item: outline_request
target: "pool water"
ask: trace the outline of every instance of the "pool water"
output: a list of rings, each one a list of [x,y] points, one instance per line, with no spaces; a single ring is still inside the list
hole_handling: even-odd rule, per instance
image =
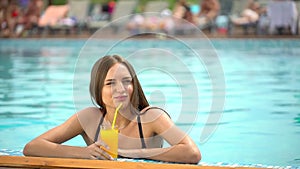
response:
[[[216,39],[211,42],[221,64],[215,67],[223,72],[220,76],[224,76],[225,98],[224,109],[222,113],[211,112],[212,96],[212,87],[210,79],[204,64],[194,61],[195,57],[189,51],[177,46],[177,42],[166,40],[132,40],[120,48],[120,52],[125,56],[137,51],[144,47],[151,49],[158,48],[162,45],[178,55],[177,59],[185,63],[178,67],[188,69],[180,69],[174,64],[162,56],[157,56],[155,52],[145,52],[149,56],[133,57],[133,65],[141,67],[141,82],[148,98],[153,99],[152,103],[160,105],[168,110],[176,124],[182,128],[189,128],[188,133],[198,145],[202,153],[202,163],[215,164],[221,163],[246,165],[259,164],[270,166],[287,166],[300,167],[300,161],[300,40],[271,40],[267,39],[253,40],[231,40]],[[78,56],[87,51],[92,55],[96,55],[115,43],[108,40],[97,42],[97,48],[92,48],[82,51],[82,47],[86,44],[86,40],[42,39],[33,40],[0,40],[0,155],[22,155],[21,151],[24,145],[38,135],[63,122],[80,108],[90,103],[90,99],[78,99],[74,101],[73,90],[79,90],[79,86],[84,86],[88,83],[89,71],[85,70],[80,73],[78,68],[85,59],[81,55],[79,60],[81,63],[77,63]],[[176,86],[171,82],[178,80],[176,75],[168,72],[155,76],[163,70],[142,70],[144,66],[162,63],[166,66],[171,65],[180,75],[185,90],[193,83],[197,84],[198,93],[196,102],[192,92],[185,95],[180,95],[181,86]],[[193,121],[185,121],[185,118],[179,118],[177,106],[184,100],[192,105],[198,104],[199,110],[193,118]],[[205,140],[200,140],[202,129],[208,126],[216,127],[213,133]],[[200,50],[200,42],[194,39],[186,39],[195,51]],[[64,144],[84,146],[84,141],[78,137]],[[221,117],[217,123],[207,123],[207,118],[212,113]],[[188,117],[194,112],[185,108],[180,117]],[[213,66],[218,63],[213,59],[206,63]],[[192,74],[195,79],[191,81],[188,77]],[[92,65],[87,58],[87,64]],[[218,97],[222,99],[222,93]],[[78,82],[77,86],[73,83]]]

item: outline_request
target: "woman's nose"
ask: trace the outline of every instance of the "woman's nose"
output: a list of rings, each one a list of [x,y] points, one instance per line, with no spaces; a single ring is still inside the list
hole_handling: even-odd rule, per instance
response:
[[[115,90],[118,92],[124,92],[125,91],[125,87],[123,83],[122,82],[118,82],[120,83],[117,83]]]

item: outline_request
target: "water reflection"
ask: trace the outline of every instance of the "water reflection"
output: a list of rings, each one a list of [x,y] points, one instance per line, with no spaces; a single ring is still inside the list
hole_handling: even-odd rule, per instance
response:
[[[15,48],[9,46],[6,48],[1,48],[0,53],[0,91],[0,119],[6,118],[11,119],[18,118],[45,119],[50,116],[50,112],[58,108],[62,111],[73,109],[70,105],[72,105],[71,95],[72,87],[71,85],[74,62],[73,54],[74,48],[58,47],[50,47],[34,48],[30,49],[25,47]],[[65,96],[70,96],[70,98],[66,98]],[[59,97],[63,95],[65,97]]]
[[[294,119],[296,124],[299,126],[300,126],[300,112]]]
[[[10,73],[10,71],[13,67],[13,62],[10,57],[8,53],[4,51],[0,51],[0,76],[1,84],[0,82],[1,87],[2,87],[4,80],[8,79],[12,79],[12,77]]]

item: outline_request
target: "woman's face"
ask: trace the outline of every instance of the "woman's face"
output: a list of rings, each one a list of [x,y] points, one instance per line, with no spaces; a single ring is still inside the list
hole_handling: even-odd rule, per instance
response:
[[[117,63],[110,68],[106,76],[102,90],[102,99],[107,109],[113,108],[114,110],[121,102],[122,104],[122,108],[126,108],[130,103],[130,99],[132,95],[133,91],[133,87],[132,78],[130,74],[130,73],[125,65],[118,63]]]

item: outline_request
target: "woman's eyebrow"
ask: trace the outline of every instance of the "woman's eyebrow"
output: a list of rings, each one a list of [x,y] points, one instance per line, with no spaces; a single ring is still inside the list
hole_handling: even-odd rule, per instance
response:
[[[106,79],[105,81],[107,82],[114,81],[116,80],[114,79]]]
[[[105,82],[117,81],[116,80],[116,79],[106,79]],[[121,79],[125,80],[130,79],[131,80],[132,79],[129,75],[128,77],[124,77]]]
[[[124,79],[133,79],[129,76],[127,77],[121,78]]]

